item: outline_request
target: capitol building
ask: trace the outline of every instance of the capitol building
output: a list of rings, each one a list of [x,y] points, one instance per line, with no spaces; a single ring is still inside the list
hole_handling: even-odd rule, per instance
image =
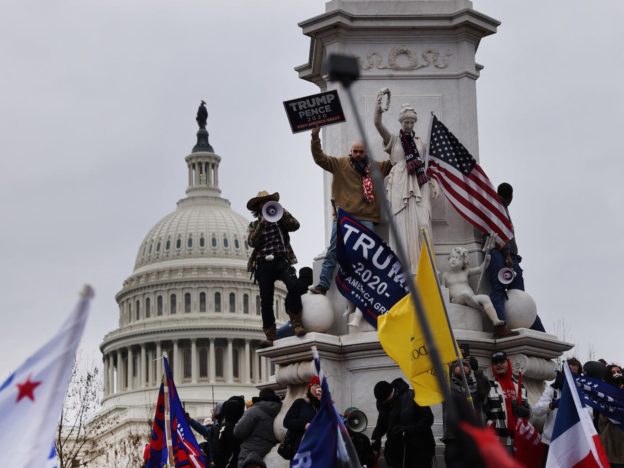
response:
[[[158,389],[162,378],[162,354],[167,352],[180,397],[190,415],[199,420],[210,416],[215,403],[236,395],[243,395],[248,399],[257,394],[257,385],[268,380],[272,370],[268,360],[255,354],[263,338],[259,290],[250,278],[246,263],[251,252],[246,240],[249,220],[231,209],[229,201],[221,196],[218,171],[221,157],[214,152],[204,128],[197,132],[197,143],[185,160],[188,167],[188,185],[185,198],[178,201],[176,209],[154,225],[140,244],[132,273],[123,283],[123,287],[116,297],[119,308],[119,327],[105,335],[100,347],[103,357],[104,392],[101,411],[91,424],[102,428],[93,440],[92,453],[102,453],[89,466],[111,466],[116,445],[134,435],[142,439],[141,452],[149,433],[148,421],[153,418]],[[285,320],[284,300],[287,289],[280,283],[276,283],[275,308],[278,320]]]

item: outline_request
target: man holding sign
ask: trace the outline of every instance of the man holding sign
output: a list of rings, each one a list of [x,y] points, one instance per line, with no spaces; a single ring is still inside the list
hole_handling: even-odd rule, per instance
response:
[[[374,189],[370,171],[370,162],[368,158],[366,149],[362,143],[357,141],[352,144],[349,156],[339,157],[329,156],[323,152],[319,135],[321,129],[317,127],[312,130],[311,149],[312,155],[316,164],[333,175],[332,186],[332,201],[335,207],[346,211],[368,229],[373,230],[374,224],[379,223],[381,219],[379,205],[374,194]],[[336,265],[336,238],[337,226],[334,222],[332,229],[330,240],[322,267],[319,284],[309,289],[311,293],[324,294],[329,290]],[[390,161],[376,162],[381,173],[385,176],[389,173],[392,167]]]

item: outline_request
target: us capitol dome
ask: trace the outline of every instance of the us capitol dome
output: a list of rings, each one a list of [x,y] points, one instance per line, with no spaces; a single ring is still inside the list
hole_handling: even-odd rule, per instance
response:
[[[215,403],[236,395],[244,395],[248,399],[257,394],[256,385],[268,380],[271,370],[267,360],[256,355],[259,343],[264,337],[261,325],[259,290],[247,271],[247,262],[251,249],[246,243],[248,220],[231,209],[229,201],[221,197],[218,171],[221,157],[215,153],[208,139],[208,133],[200,124],[195,147],[185,159],[188,169],[187,197],[177,202],[177,208],[154,225],[140,244],[132,273],[124,282],[116,297],[119,308],[119,328],[105,335],[100,347],[103,357],[104,392],[100,418],[114,413],[119,421],[116,426],[137,424],[141,435],[148,434],[147,420],[153,417],[157,394],[162,376],[162,354],[168,354],[179,394],[191,416],[200,420],[211,415]],[[278,319],[285,320],[284,300],[287,289],[280,283],[276,283],[275,306]]]

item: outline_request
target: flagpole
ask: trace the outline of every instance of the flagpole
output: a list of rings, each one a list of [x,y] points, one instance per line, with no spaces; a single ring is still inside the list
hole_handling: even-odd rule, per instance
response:
[[[425,339],[429,346],[430,355],[438,385],[443,395],[445,400],[450,399],[450,390],[448,382],[444,378],[444,369],[440,354],[425,313],[423,305],[412,275],[408,275],[407,287],[415,309],[415,313],[422,327]],[[378,167],[377,164],[370,164],[375,193],[381,203],[382,212],[388,224],[391,238],[393,239],[396,246],[396,254],[405,272],[405,266],[409,265],[403,244],[401,240],[394,222],[390,206],[385,194],[384,187],[384,180]],[[354,112],[355,121],[366,149],[370,152],[370,147],[367,140],[367,136],[364,127],[357,109],[356,103],[351,91],[350,84],[350,80],[345,79],[340,81],[348,97]]]
[[[175,465],[173,454],[172,444],[170,430],[170,420],[169,397],[169,383],[166,377],[166,373],[164,365],[164,360],[162,358],[163,368],[164,395],[165,405],[165,433],[166,443],[168,451],[169,465],[170,467],[174,467]],[[166,352],[163,353],[163,358],[167,358],[168,357]]]
[[[437,269],[434,269],[436,280],[436,286],[442,303],[445,316],[453,344],[453,345],[457,359],[457,364],[459,365],[466,396],[468,401],[472,402],[472,399],[461,359],[460,353],[451,324],[446,304],[442,295],[440,284],[437,272]],[[426,248],[429,259],[432,265],[435,265],[430,248],[429,239],[426,229],[422,227],[422,232],[425,238]]]

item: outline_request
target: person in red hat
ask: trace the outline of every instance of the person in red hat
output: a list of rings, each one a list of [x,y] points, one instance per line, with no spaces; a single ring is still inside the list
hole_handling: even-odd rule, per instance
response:
[[[318,376],[312,376],[307,385],[306,397],[295,400],[285,416],[283,424],[286,429],[291,433],[295,441],[295,448],[297,449],[305,432],[314,418],[320,407],[320,401],[322,394],[322,388]]]
[[[247,203],[247,207],[257,219],[250,223],[248,230],[248,243],[253,249],[248,264],[248,269],[257,282],[260,290],[261,310],[263,329],[267,339],[260,344],[261,348],[272,346],[277,337],[276,332],[274,308],[274,281],[281,280],[289,291],[286,298],[287,310],[295,335],[300,336],[305,334],[301,319],[302,306],[301,299],[301,294],[297,277],[290,272],[291,265],[298,263],[290,243],[290,233],[298,230],[300,226],[299,222],[285,209],[281,218],[274,222],[269,221],[262,216],[262,209],[266,203],[279,201],[279,193],[270,194],[265,191],[260,191],[257,196],[250,199]]]

